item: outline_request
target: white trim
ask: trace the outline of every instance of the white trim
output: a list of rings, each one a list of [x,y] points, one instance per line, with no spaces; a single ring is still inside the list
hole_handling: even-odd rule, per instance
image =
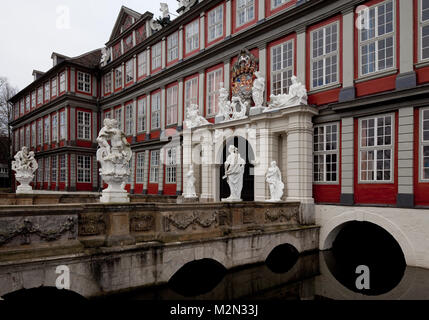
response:
[[[425,146],[429,146],[429,139],[428,141],[424,141],[423,139],[423,135],[424,121],[423,115],[425,111],[429,111],[429,107],[425,107],[427,108],[422,108],[419,110],[420,114],[419,129],[419,162],[418,160],[419,166],[419,182],[424,183],[429,183],[429,178],[427,179],[424,178],[424,148]]]
[[[209,43],[214,41],[224,36],[224,10],[225,12],[223,3],[213,8],[209,11],[207,13],[207,42]],[[210,14],[214,12],[219,9],[220,8],[221,8],[220,13],[221,11],[221,16],[220,23],[213,25],[210,24]],[[215,37],[213,38],[210,37],[210,27],[215,27],[216,32],[216,28],[219,24],[221,27],[221,34],[217,36],[215,31]],[[214,15],[217,17],[217,14]]]
[[[418,19],[418,61],[421,62],[429,62],[429,55],[426,59],[422,57],[423,53],[423,48],[422,39],[423,41],[422,34],[422,29],[427,26],[429,26],[429,18],[427,21],[423,21],[422,16],[422,7],[423,9],[422,1],[424,0],[418,0],[418,13],[417,11]]]
[[[212,95],[216,97],[217,94],[218,97],[220,87],[220,83],[222,83],[224,78],[223,73],[223,66],[219,66],[221,67],[215,69],[211,71],[206,74],[206,104],[207,108],[206,113],[207,117],[211,117],[216,115],[218,110],[216,110],[217,108],[216,98],[214,100],[213,112],[209,113],[209,99],[210,95]],[[216,90],[216,73],[220,71],[221,72],[218,84],[219,84],[219,89],[217,90],[210,91],[209,88],[209,76],[213,74],[214,87]]]
[[[283,83],[284,80],[283,75],[284,72],[292,71],[292,76],[294,75],[295,65],[295,49],[296,51],[294,38],[287,40],[276,45],[271,47],[270,52],[270,79],[271,83],[270,88],[270,94],[273,94],[274,85],[273,76],[279,74],[281,75],[281,92],[279,93],[286,94],[288,93],[289,86],[287,89],[287,92],[284,92]],[[292,47],[292,65],[289,67],[281,68],[280,70],[274,71],[274,57],[273,53],[274,49],[281,48],[281,59],[282,67],[283,67],[284,45],[288,44],[291,43]]]
[[[159,178],[160,174],[159,170],[160,164],[160,150],[151,150],[150,153],[150,159],[149,178],[149,183],[154,184],[158,184],[159,182]],[[154,157],[157,158],[157,162],[156,165],[153,165],[154,161],[153,155],[154,155],[158,155]],[[156,172],[156,177],[153,177],[153,173],[154,175]]]

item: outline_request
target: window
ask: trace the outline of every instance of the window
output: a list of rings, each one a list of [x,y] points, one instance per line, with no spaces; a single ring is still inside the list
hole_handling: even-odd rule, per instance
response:
[[[139,153],[137,153],[136,164],[136,183],[140,184],[144,183],[144,175],[145,157],[145,153],[143,152]]]
[[[89,156],[78,155],[77,158],[77,182],[80,183],[90,183],[91,181],[91,157]]]
[[[338,30],[339,26],[338,21],[327,26],[323,27],[311,32],[311,79],[312,89],[317,88],[336,83],[338,82],[338,50],[339,34]]]
[[[130,35],[124,39],[124,52],[126,52],[130,50],[133,46],[133,38],[132,34]]]
[[[146,38],[146,29],[145,25],[144,25],[137,29],[136,30],[136,43],[138,44],[145,40]]]
[[[134,66],[132,58],[131,60],[127,61],[125,65],[125,69],[126,81],[127,84],[133,81],[134,79]]]
[[[109,73],[105,74],[104,77],[104,94],[111,93],[112,89],[112,79],[110,71]]]
[[[20,114],[24,114],[25,106],[25,99],[22,99],[20,102]]]
[[[160,155],[160,151],[158,150],[154,151],[151,151],[151,155],[150,172],[150,182],[153,183],[158,183],[159,175],[159,167]]]
[[[173,86],[168,88],[167,91],[167,97],[166,101],[167,107],[166,111],[167,113],[166,119],[167,117],[167,126],[169,125],[176,124],[177,122],[178,101],[178,87],[179,86],[175,85]]]
[[[239,27],[251,21],[255,18],[255,5],[254,0],[237,0],[236,4],[237,6],[236,10],[237,14],[236,19],[237,17],[237,23],[236,27]]]
[[[208,42],[210,42],[222,37],[223,33],[223,4],[208,12]]]
[[[91,113],[87,112],[79,111],[77,112],[78,128],[78,139],[83,140],[90,140],[91,124]]]
[[[220,86],[223,81],[223,72],[222,68],[212,71],[207,74],[207,115],[210,116],[217,114],[218,110],[218,102],[219,92]]]
[[[52,116],[52,139],[53,141],[57,141],[58,139],[58,119],[57,114],[56,114]]]
[[[168,63],[178,59],[178,32],[176,32],[167,37],[167,61]]]
[[[52,164],[51,175],[52,175],[51,180],[53,182],[57,182],[57,156],[52,156],[51,159]]]
[[[42,182],[43,180],[43,161],[42,159],[38,159],[37,161],[38,163],[37,178],[37,182]]]
[[[128,163],[128,167],[130,174],[128,176],[127,183],[130,184],[132,183],[132,171],[134,160],[134,152],[133,154],[132,152],[131,157]]]
[[[146,102],[147,101],[146,97],[145,97],[138,99],[138,124],[137,131],[140,133],[146,131],[146,107],[147,109]]]
[[[393,180],[392,168],[393,168],[393,115],[384,115],[375,117],[363,119],[360,120],[360,167],[360,182],[377,182],[381,181],[385,182],[389,182]]]
[[[177,162],[176,157],[176,148],[171,148],[166,150],[166,184],[172,184],[176,183],[176,166]]]
[[[31,108],[34,108],[36,105],[36,91],[33,91],[31,95]]]
[[[118,123],[118,127],[121,131],[122,129],[122,108],[120,107],[114,110],[114,119],[116,119]]]
[[[199,19],[198,19],[193,22],[192,22],[185,27],[186,50],[186,54],[194,51],[198,49],[199,47]]]
[[[35,148],[37,144],[36,139],[37,135],[36,137],[36,122],[33,122],[31,125],[31,147]]]
[[[111,119],[111,111],[107,111],[104,113],[104,117],[103,120],[106,119]]]
[[[161,115],[160,110],[161,112],[160,99],[160,93],[156,93],[151,96],[151,130],[158,129],[160,128],[160,119]]]
[[[367,10],[360,11],[360,17],[367,21],[367,28],[363,28],[359,33],[360,39],[360,75],[362,76],[377,72],[386,70],[394,67],[394,10],[393,1],[391,0],[371,7]]]
[[[275,9],[289,1],[291,0],[271,0],[271,9]]]
[[[27,97],[26,95],[25,104],[25,111],[28,112],[30,111],[30,95],[28,95]]]
[[[155,70],[159,68],[161,68],[162,57],[161,56],[161,42],[158,43],[151,47],[152,64],[151,69],[151,70]]]
[[[115,69],[115,89],[118,89],[122,87],[122,66],[120,66]]]
[[[30,126],[26,126],[25,131],[25,145],[28,149],[31,145],[30,146],[31,141],[30,130]]]
[[[62,72],[60,75],[60,84],[59,89],[60,93],[63,92],[65,92],[66,88],[66,79],[65,72]]]
[[[61,111],[60,114],[60,140],[65,140],[66,138],[66,130],[65,115],[66,117],[65,111]]]
[[[137,58],[138,64],[138,76],[139,78],[147,74],[147,55],[146,51],[144,51],[140,53]]]
[[[275,46],[271,48],[271,94],[277,95],[282,94],[288,94],[288,89],[291,84],[291,78],[294,73],[294,40],[290,40]]]
[[[49,101],[50,97],[50,83],[48,82],[46,82],[44,86],[44,101]]]
[[[198,104],[198,78],[196,77],[191,79],[190,79],[185,82],[185,96],[184,104],[185,111],[192,104]]]
[[[134,104],[130,103],[125,106],[125,125],[126,135],[129,136],[133,135],[134,131],[134,124],[133,109],[133,105]]]
[[[39,120],[37,123],[37,141],[38,145],[42,145],[43,144],[42,127],[43,124],[42,123],[43,120]]]
[[[57,79],[56,77],[52,79],[51,80],[51,86],[52,90],[51,95],[53,97],[57,96]]]
[[[60,162],[60,167],[59,182],[65,182],[66,180],[66,156],[64,154],[59,156]]]
[[[50,118],[48,117],[44,119],[44,143],[46,144],[50,142]]]
[[[42,104],[43,100],[43,88],[41,87],[40,86],[37,90],[37,103],[38,105]]]
[[[420,59],[423,60],[429,59],[429,0],[419,0],[420,2],[420,12],[421,10],[419,17],[421,18],[419,19],[420,25],[420,56],[421,54]]]
[[[78,71],[77,74],[77,89],[82,92],[89,93],[91,93],[91,76],[90,74]]]
[[[48,183],[49,181],[50,183],[50,158],[48,157],[44,159],[45,166],[44,167],[44,182]]]
[[[338,147],[339,129],[339,125],[335,123],[336,124],[331,124],[316,126],[314,129],[314,182],[323,183],[329,183],[338,182]]]
[[[421,174],[421,179],[425,181],[429,181],[429,109],[425,109],[421,111],[421,120],[422,118],[421,127],[421,137],[420,141],[421,147],[421,169],[422,167]]]

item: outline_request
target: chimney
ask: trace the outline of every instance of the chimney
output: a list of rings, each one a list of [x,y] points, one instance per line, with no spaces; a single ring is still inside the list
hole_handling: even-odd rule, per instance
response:
[[[32,73],[34,80],[35,81],[42,77],[44,74],[45,73],[37,70],[33,70],[33,73]]]

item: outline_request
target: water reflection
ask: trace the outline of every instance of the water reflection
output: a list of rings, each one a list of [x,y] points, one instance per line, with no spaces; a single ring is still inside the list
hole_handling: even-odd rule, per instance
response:
[[[317,252],[300,256],[288,272],[280,273],[275,273],[265,264],[251,266],[226,272],[218,284],[208,292],[189,296],[182,294],[168,285],[146,288],[125,293],[113,295],[103,298],[114,300],[120,299],[133,300],[220,300],[243,299],[254,300],[277,299],[309,300],[322,299],[429,299],[429,270],[406,267],[399,282],[394,278],[389,278],[389,273],[375,275],[379,277],[384,275],[384,279],[376,279],[372,275],[372,283],[384,283],[388,289],[392,287],[389,292],[376,295],[358,291],[348,287],[341,283],[346,276],[356,280],[357,274],[341,274],[340,261],[338,266],[333,252]],[[206,272],[205,277],[209,278],[213,275]]]

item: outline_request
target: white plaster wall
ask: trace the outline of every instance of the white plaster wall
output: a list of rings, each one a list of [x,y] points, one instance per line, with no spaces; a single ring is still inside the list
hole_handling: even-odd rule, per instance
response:
[[[317,205],[315,206],[316,224],[321,226],[319,248],[322,250],[330,249],[336,236],[341,229],[341,225],[350,221],[364,221],[376,224],[390,233],[400,245],[406,259],[407,265],[425,268],[429,268],[429,210],[417,209],[404,209],[392,208],[370,207],[356,207]]]

